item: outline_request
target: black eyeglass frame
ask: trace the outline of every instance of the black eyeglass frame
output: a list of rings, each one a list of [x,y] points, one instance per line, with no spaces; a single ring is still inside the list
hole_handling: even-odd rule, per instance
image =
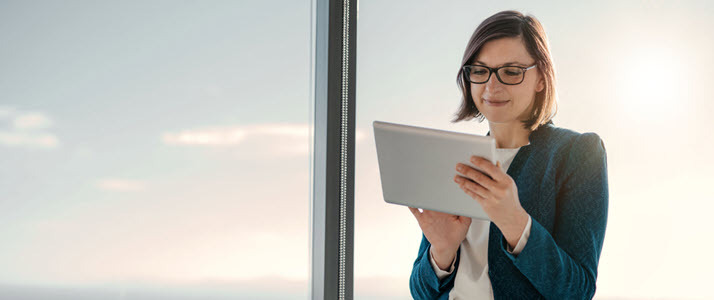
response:
[[[495,73],[497,78],[502,84],[509,85],[518,85],[524,81],[526,71],[536,67],[538,65],[536,64],[528,67],[516,66],[513,65],[503,66],[496,68],[491,68],[487,66],[481,65],[465,65],[461,68],[467,81],[476,84],[483,84],[489,81],[492,74]],[[517,83],[507,83],[502,80],[499,75],[498,71],[503,68],[507,68],[508,67],[514,67],[519,68],[523,70],[522,79]],[[469,68],[472,67],[481,67],[485,68],[489,70],[489,74],[486,80],[482,82],[475,82],[470,80],[470,75]]]

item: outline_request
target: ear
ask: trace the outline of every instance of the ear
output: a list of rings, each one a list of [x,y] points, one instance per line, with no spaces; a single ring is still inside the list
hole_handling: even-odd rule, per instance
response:
[[[536,88],[536,92],[540,92],[544,90],[545,87],[544,78],[542,75],[538,77]]]

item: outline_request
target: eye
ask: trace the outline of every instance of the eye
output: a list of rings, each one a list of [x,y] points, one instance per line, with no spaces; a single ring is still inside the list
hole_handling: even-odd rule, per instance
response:
[[[504,68],[502,74],[506,75],[507,76],[519,76],[523,73],[521,69],[517,68]]]

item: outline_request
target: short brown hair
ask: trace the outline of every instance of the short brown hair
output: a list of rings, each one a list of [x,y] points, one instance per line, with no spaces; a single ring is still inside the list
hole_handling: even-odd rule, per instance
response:
[[[557,111],[555,83],[555,72],[545,31],[540,23],[535,17],[510,10],[497,13],[482,22],[477,28],[471,37],[465,51],[457,78],[457,83],[463,96],[461,105],[453,122],[477,118],[481,123],[485,118],[475,105],[471,95],[470,84],[465,77],[462,70],[463,66],[473,62],[484,44],[491,40],[508,37],[521,37],[529,54],[536,60],[537,69],[543,77],[545,89],[536,93],[534,105],[529,118],[523,121],[525,129],[534,130],[541,125],[546,123],[554,117]]]

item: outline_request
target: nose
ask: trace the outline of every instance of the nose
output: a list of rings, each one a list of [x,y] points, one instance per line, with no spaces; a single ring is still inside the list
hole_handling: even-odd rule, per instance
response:
[[[492,94],[502,89],[503,89],[503,85],[498,79],[496,74],[492,73],[489,79],[485,84],[485,91],[490,93]]]

